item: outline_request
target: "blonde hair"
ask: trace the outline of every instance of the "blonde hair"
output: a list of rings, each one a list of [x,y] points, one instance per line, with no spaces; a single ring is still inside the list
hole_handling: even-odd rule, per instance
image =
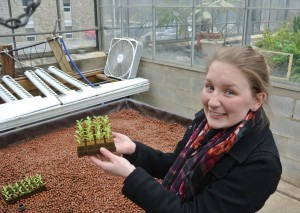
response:
[[[256,96],[257,94],[262,92],[266,94],[266,102],[269,94],[270,85],[270,81],[269,77],[270,69],[265,58],[262,54],[255,50],[250,46],[231,46],[229,47],[225,47],[219,50],[209,61],[207,65],[207,71],[212,63],[215,61],[219,61],[230,64],[236,67],[244,73],[248,80],[250,84],[252,95]]]

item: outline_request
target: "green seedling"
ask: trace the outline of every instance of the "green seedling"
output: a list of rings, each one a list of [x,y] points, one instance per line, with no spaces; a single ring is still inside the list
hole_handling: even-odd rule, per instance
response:
[[[95,139],[96,137],[95,144],[96,142],[96,141],[100,141],[100,140],[102,137],[103,136],[102,131],[101,117],[99,116],[94,116],[93,123],[95,134]]]
[[[86,120],[84,122],[86,126],[85,125],[86,131],[87,132],[88,132],[92,130],[92,121],[91,117],[87,116]]]
[[[43,185],[44,185],[44,183],[41,175],[39,174],[37,175],[33,178],[33,180],[37,187],[39,187]]]
[[[34,192],[36,190],[40,189],[40,188],[45,186],[45,184],[41,175],[39,174],[37,174],[37,175],[29,177],[26,177],[26,179],[21,179],[16,182],[13,184],[8,184],[5,186],[3,186],[1,192],[2,196],[7,203],[11,202],[15,201],[15,202],[23,196],[30,193]]]
[[[11,199],[12,193],[11,195],[10,187],[8,186],[4,186],[1,192],[4,197],[5,200]]]
[[[84,133],[83,120],[81,119],[82,120],[77,120],[76,123],[76,129],[77,129],[75,133],[76,142],[79,144],[83,143],[84,139]]]
[[[75,139],[78,145],[79,144],[84,144],[84,146],[78,146],[78,156],[90,155],[98,153],[101,146],[103,146],[103,140],[104,142],[104,146],[112,150],[114,150],[114,144],[109,142],[112,142],[112,137],[110,123],[108,116],[107,115],[105,116],[92,116],[94,117],[87,116],[86,119],[77,120],[76,123]],[[106,143],[111,143],[107,146],[108,144]]]
[[[86,120],[84,121],[85,125],[85,136],[86,140],[90,142],[90,143],[94,140],[93,127],[93,123],[91,117],[87,116]]]

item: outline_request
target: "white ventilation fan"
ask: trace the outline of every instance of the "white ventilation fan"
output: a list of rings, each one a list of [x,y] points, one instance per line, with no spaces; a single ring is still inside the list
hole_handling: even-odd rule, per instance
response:
[[[113,38],[111,42],[106,63],[104,73],[106,76],[113,77],[119,79],[130,79],[136,77],[137,71],[141,56],[143,47],[142,43],[133,39],[127,38]]]

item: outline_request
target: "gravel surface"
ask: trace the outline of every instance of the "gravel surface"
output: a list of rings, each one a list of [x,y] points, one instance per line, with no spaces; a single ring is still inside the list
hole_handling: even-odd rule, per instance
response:
[[[131,213],[144,211],[122,195],[121,192],[123,178],[110,175],[102,171],[92,164],[88,157],[77,158],[77,147],[74,139],[75,125],[74,126],[50,133],[45,133],[44,135],[12,145],[9,147],[0,149],[1,162],[0,167],[0,188],[9,183],[13,183],[20,179],[37,174],[41,174],[45,180],[47,189],[28,198],[21,200],[14,204],[7,205],[4,200],[0,197],[0,213],[17,212],[18,204],[23,203],[26,207],[26,212],[31,212],[35,213],[40,212],[44,213],[51,212],[67,213],[76,212],[126,212]],[[123,133],[128,135],[131,139],[140,141],[159,150],[168,151],[172,151],[177,143],[183,135],[185,130],[181,125],[168,123],[141,115],[139,112],[129,109],[109,114],[109,118],[111,122],[112,131]]]

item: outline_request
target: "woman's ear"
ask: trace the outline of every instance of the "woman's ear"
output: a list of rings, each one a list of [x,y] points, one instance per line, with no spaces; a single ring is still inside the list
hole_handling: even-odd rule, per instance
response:
[[[266,93],[262,93],[264,92],[257,94],[255,98],[254,96],[254,101],[253,105],[252,105],[250,110],[252,111],[256,111],[261,107],[263,103],[266,99],[267,97]]]

